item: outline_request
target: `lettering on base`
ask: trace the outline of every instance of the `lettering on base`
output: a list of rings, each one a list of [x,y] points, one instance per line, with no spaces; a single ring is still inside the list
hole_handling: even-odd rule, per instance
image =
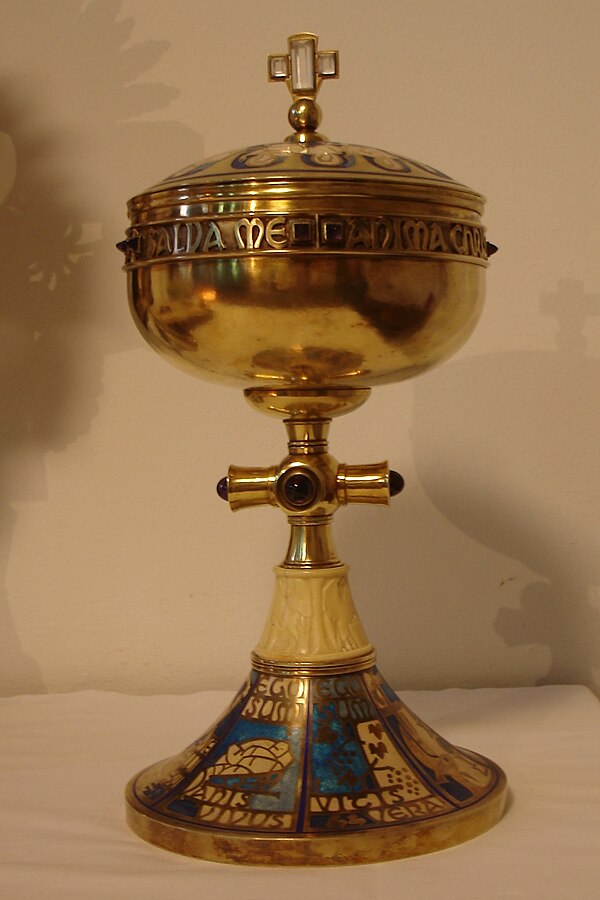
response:
[[[436,818],[478,802],[495,788],[497,774],[482,758],[456,748],[440,737],[399,700],[374,667],[361,672],[334,676],[289,676],[254,672],[221,720],[177,757],[155,765],[138,776],[134,792],[144,806],[175,822],[192,822],[199,827],[269,833],[325,834],[354,828],[373,829]]]

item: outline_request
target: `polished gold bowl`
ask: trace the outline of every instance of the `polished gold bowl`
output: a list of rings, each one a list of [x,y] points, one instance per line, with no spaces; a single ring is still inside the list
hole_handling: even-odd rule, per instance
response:
[[[480,316],[484,295],[484,279],[489,247],[480,221],[484,198],[430,167],[368,147],[317,142],[305,144],[276,144],[244,150],[189,168],[129,201],[131,225],[126,243],[130,302],[135,321],[148,343],[169,360],[202,377],[247,387],[369,386],[408,378],[447,358],[466,341]]]

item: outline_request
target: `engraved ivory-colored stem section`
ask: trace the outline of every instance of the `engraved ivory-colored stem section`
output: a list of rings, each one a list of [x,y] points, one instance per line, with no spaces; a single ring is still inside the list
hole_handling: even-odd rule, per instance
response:
[[[374,650],[367,637],[354,606],[347,577],[348,566],[343,565],[325,569],[294,570],[279,566],[275,568],[276,582],[275,594],[268,619],[255,653],[265,661],[324,664],[348,661],[373,654]]]

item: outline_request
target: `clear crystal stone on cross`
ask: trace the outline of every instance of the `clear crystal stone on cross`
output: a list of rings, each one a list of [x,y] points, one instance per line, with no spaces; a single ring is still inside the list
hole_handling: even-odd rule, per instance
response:
[[[268,76],[270,81],[285,80],[293,97],[309,97],[314,99],[319,89],[321,81],[326,78],[337,78],[339,74],[339,51],[318,51],[318,37],[310,33],[301,33],[288,37],[288,54],[271,54],[268,58]]]

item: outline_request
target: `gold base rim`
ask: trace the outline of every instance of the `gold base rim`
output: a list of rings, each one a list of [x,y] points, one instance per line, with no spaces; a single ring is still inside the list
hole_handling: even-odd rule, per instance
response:
[[[277,835],[177,824],[142,805],[135,796],[134,787],[138,775],[131,779],[126,790],[127,823],[135,834],[149,843],[179,854],[214,862],[260,866],[334,866],[368,864],[412,857],[450,848],[475,838],[492,828],[502,818],[507,798],[507,779],[501,768],[485,757],[471,752],[472,757],[492,767],[498,776],[494,789],[474,804],[430,819],[334,834],[281,833]]]

